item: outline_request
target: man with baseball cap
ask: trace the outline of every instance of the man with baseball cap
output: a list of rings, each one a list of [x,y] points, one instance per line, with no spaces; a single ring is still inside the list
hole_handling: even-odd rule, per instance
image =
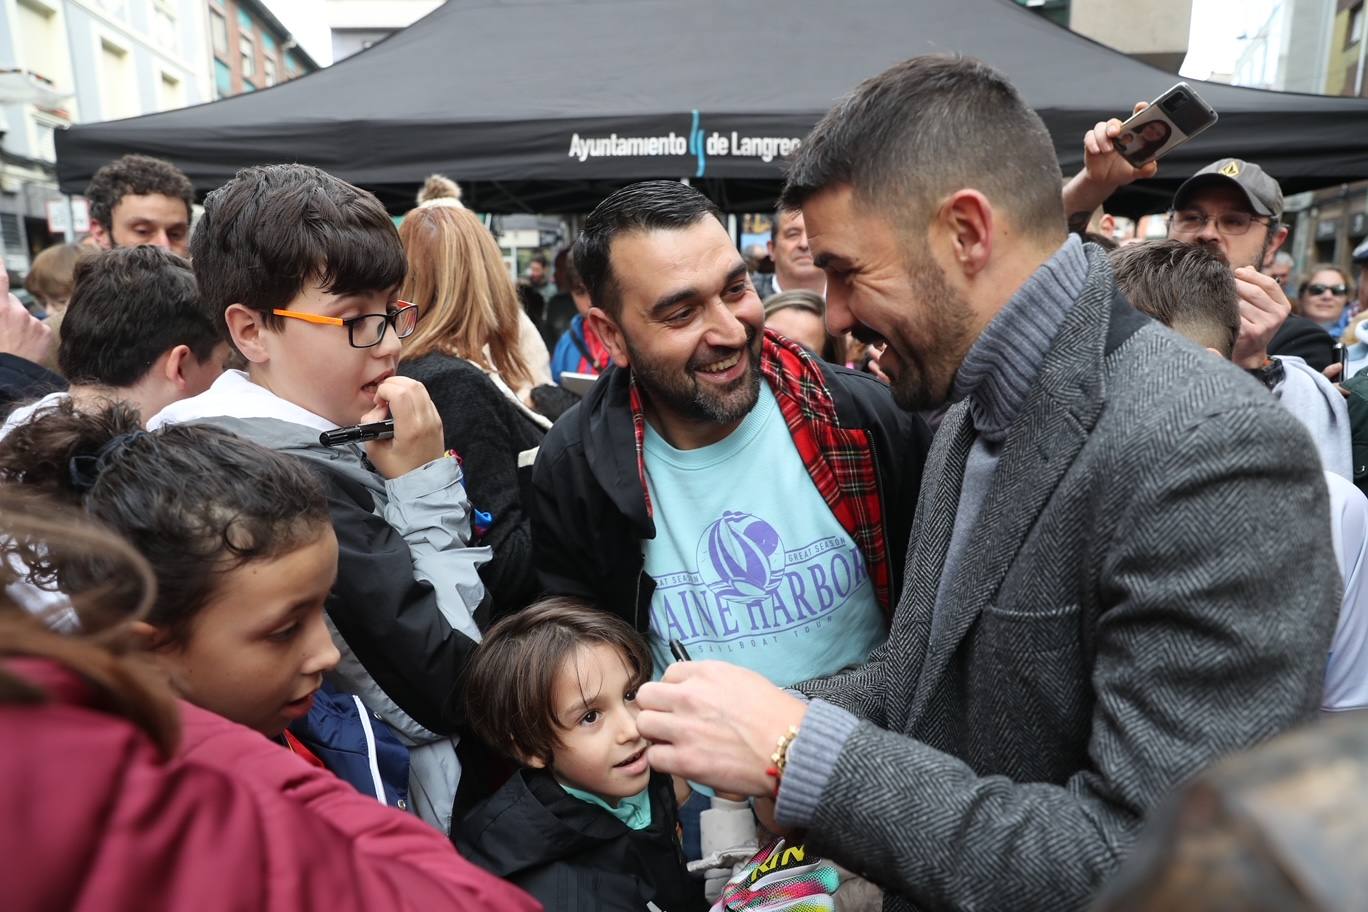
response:
[[[1276,280],[1261,271],[1269,266],[1288,233],[1281,221],[1284,199],[1278,183],[1256,164],[1226,157],[1203,168],[1182,184],[1174,197],[1169,216],[1169,238],[1204,245],[1222,257],[1234,270],[1240,299],[1241,329],[1232,361],[1271,383],[1277,371],[1268,354],[1297,355],[1319,371],[1331,363],[1333,342],[1325,332],[1299,317],[1289,318],[1292,306]],[[1064,200],[1071,230],[1079,231],[1089,215],[1117,189],[1139,179],[1151,177],[1158,171],[1157,161],[1137,169],[1117,153],[1113,142],[1121,131],[1121,121],[1115,118],[1095,125],[1084,137],[1085,167],[1064,186]],[[1148,106],[1142,102],[1136,105],[1137,112]]]
[[[1258,165],[1237,158],[1223,158],[1206,166],[1183,183],[1175,193],[1169,213],[1168,238],[1207,247],[1233,268],[1239,301],[1240,329],[1231,360],[1262,382],[1305,425],[1315,441],[1325,468],[1351,480],[1349,415],[1343,398],[1321,372],[1331,363],[1333,343],[1328,334],[1310,320],[1291,314],[1291,305],[1277,280],[1264,273],[1289,232],[1280,222],[1284,200],[1279,184]],[[1079,231],[1090,215],[1116,189],[1138,179],[1153,176],[1157,169],[1155,161],[1137,169],[1115,152],[1113,141],[1120,132],[1120,119],[1099,123],[1084,137],[1085,168],[1064,186],[1064,200],[1071,230]]]

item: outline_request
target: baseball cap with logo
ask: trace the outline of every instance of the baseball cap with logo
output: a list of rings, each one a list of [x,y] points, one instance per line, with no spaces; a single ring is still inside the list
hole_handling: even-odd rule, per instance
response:
[[[1279,184],[1257,165],[1233,158],[1224,158],[1204,167],[1180,186],[1173,199],[1173,209],[1179,209],[1195,190],[1215,184],[1234,184],[1247,199],[1252,210],[1259,215],[1279,218],[1283,210],[1283,195]]]

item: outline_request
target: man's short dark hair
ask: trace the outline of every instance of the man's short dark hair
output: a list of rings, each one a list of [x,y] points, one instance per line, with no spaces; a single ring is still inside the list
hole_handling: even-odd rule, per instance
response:
[[[1239,302],[1233,272],[1223,259],[1204,245],[1172,240],[1157,240],[1121,247],[1108,254],[1119,288],[1133,306],[1198,344],[1217,350],[1227,359],[1231,357],[1240,327]]]
[[[983,62],[952,55],[924,55],[904,61],[865,81],[830,110],[806,138],[794,158],[780,202],[783,208],[801,208],[813,195],[837,185],[850,185],[861,204],[893,215],[898,223],[924,228],[945,196],[964,188],[978,189],[1022,229],[1062,237],[1066,227],[1061,194],[1062,177],[1053,142],[1040,117],[1029,108],[1006,78]]]
[[[71,383],[118,388],[130,387],[143,378],[159,357],[177,345],[186,345],[198,360],[206,361],[222,338],[199,304],[195,276],[184,259],[156,246],[144,245],[103,251],[80,261],[76,267],[73,292],[62,325],[58,356],[58,366]]]
[[[583,229],[574,244],[571,256],[593,304],[616,318],[620,311],[620,288],[613,272],[610,257],[612,243],[618,236],[638,232],[685,229],[710,216],[722,223],[722,216],[717,206],[699,191],[678,181],[656,180],[636,183],[617,190],[601,202],[586,219]]]
[[[185,202],[188,222],[193,205],[194,188],[187,176],[172,164],[163,160],[139,154],[128,154],[100,168],[94,175],[84,193],[88,205],[89,217],[98,222],[108,230],[112,230],[112,213],[124,196],[159,194]]]
[[[271,311],[285,306],[311,281],[316,281],[329,293],[343,295],[382,291],[401,285],[408,267],[396,226],[375,196],[314,167],[293,164],[250,167],[239,171],[233,179],[205,197],[204,212],[191,238],[192,263],[203,293],[202,299],[225,338],[229,337],[223,311],[237,302],[259,313],[267,327],[277,328],[283,320]]]
[[[569,597],[546,598],[499,621],[487,632],[469,664],[463,690],[469,723],[476,734],[490,746],[523,763],[535,758],[549,763],[565,729],[558,719],[554,696],[555,681],[563,665],[582,647],[603,644],[615,648],[627,664],[635,687],[651,679],[652,661],[648,647],[642,637],[622,619],[583,600]]]

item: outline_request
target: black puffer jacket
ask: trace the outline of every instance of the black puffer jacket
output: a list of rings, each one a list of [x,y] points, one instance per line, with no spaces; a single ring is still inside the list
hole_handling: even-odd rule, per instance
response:
[[[670,777],[654,773],[649,786],[653,821],[645,830],[632,830],[605,810],[567,794],[547,771],[523,769],[509,779],[497,793],[476,807],[457,829],[453,838],[463,857],[528,892],[545,906],[546,912],[644,912],[649,902],[664,912],[700,912],[707,908],[700,882],[689,878],[677,836],[677,817]]]

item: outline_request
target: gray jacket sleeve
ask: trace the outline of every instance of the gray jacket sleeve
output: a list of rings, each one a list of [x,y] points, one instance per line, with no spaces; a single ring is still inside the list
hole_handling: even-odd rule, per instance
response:
[[[1340,603],[1339,580],[1331,548],[1325,486],[1317,462],[1305,458],[1306,438],[1292,421],[1262,420],[1266,410],[1246,405],[1201,418],[1171,453],[1127,478],[1115,478],[1104,508],[1116,511],[1111,533],[1098,547],[1096,643],[1071,646],[1091,655],[1091,725],[1081,769],[1061,784],[1015,782],[1003,776],[981,776],[958,758],[866,720],[841,723],[839,710],[828,708],[826,731],[844,730],[825,742],[799,734],[785,776],[819,790],[808,819],[785,817],[782,789],[780,823],[810,827],[808,844],[925,909],[1057,910],[1081,908],[1132,845],[1143,817],[1168,790],[1225,754],[1257,743],[1314,714],[1319,701],[1326,652]],[[881,679],[847,678],[847,683],[869,688],[909,686],[890,675]],[[828,696],[820,683],[811,692],[847,706],[857,705],[839,688]]]
[[[1310,367],[1299,357],[1279,356],[1284,368],[1284,379],[1272,392],[1305,427],[1315,443],[1325,470],[1332,472],[1352,482],[1354,478],[1351,445],[1351,431],[1346,399],[1324,375]]]
[[[479,642],[480,635],[473,614],[484,597],[484,586],[477,572],[480,565],[489,561],[492,555],[490,547],[471,547],[471,510],[459,461],[446,456],[386,482],[387,501],[383,510],[384,520],[402,536],[410,549],[415,577],[432,585],[438,607],[453,629]]]

